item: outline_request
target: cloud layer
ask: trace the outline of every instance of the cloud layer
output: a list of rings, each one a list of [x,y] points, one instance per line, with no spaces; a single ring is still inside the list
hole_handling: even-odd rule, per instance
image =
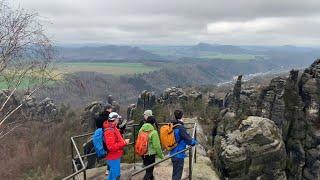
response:
[[[38,12],[47,29],[49,35],[55,42],[62,43],[95,43],[97,42],[111,44],[189,44],[201,42],[232,44],[259,44],[280,45],[284,44],[305,45],[319,45],[320,35],[320,0],[253,0],[200,0],[122,0],[57,0],[53,1],[41,0],[14,0],[14,5],[19,5],[24,8]]]

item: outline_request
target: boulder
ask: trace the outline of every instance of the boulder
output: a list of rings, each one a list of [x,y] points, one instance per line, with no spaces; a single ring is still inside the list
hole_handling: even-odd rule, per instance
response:
[[[285,169],[286,157],[285,145],[282,139],[281,132],[274,122],[268,119],[254,116],[251,116],[241,122],[240,126],[234,131],[227,133],[223,136],[218,135],[215,139],[215,148],[214,150],[216,158],[215,166],[219,170],[223,177],[230,179],[286,179]]]

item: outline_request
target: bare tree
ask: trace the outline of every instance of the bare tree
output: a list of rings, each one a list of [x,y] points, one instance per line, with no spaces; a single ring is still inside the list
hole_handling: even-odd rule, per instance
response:
[[[4,0],[0,0],[0,87],[5,88],[7,93],[5,99],[0,101],[0,137],[2,137],[18,126],[13,124],[12,128],[7,128],[12,123],[5,123],[9,117],[21,108],[22,103],[18,104],[14,107],[5,112],[6,107],[15,94],[27,92],[29,97],[45,84],[52,79],[52,66],[50,65],[53,58],[53,49],[50,39],[44,34],[44,30],[39,20],[37,13],[31,12],[21,8],[14,9]]]

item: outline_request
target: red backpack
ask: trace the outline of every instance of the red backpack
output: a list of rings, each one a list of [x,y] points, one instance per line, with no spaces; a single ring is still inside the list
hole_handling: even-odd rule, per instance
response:
[[[141,156],[145,155],[148,151],[148,145],[149,139],[149,135],[151,131],[147,132],[143,131],[142,130],[139,134],[135,144],[135,150],[136,154],[140,155]]]

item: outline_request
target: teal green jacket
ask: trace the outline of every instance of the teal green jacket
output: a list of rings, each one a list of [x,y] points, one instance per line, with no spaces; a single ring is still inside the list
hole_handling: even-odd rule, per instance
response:
[[[151,133],[149,135],[148,150],[147,155],[154,155],[154,154],[159,158],[164,158],[164,155],[162,151],[159,137],[158,133],[155,129],[152,124],[148,123],[145,123],[141,128],[139,131],[139,134],[142,131],[148,132],[151,131]]]

